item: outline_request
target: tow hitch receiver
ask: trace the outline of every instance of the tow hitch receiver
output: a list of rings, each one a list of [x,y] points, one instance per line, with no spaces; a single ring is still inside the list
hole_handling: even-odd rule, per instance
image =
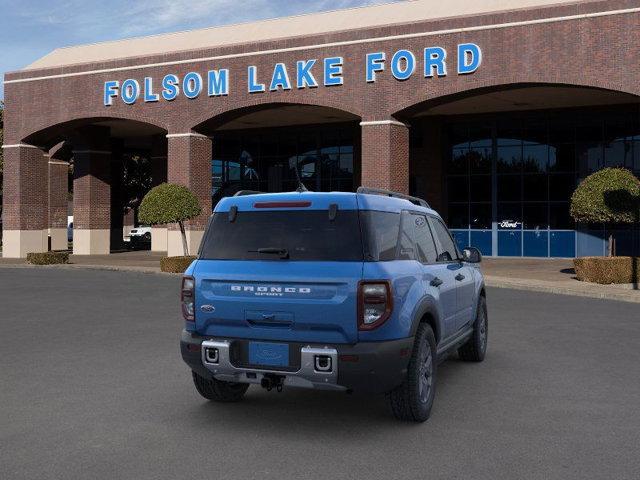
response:
[[[269,374],[265,374],[261,380],[261,386],[268,391],[270,391],[275,388],[277,392],[281,392],[283,388],[284,379],[285,377],[281,375],[272,374],[268,373]]]

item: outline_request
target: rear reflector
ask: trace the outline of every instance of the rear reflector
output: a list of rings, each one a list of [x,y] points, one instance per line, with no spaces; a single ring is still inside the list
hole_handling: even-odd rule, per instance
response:
[[[307,201],[299,201],[295,202],[259,202],[254,204],[254,208],[303,208],[311,206],[311,202]]]

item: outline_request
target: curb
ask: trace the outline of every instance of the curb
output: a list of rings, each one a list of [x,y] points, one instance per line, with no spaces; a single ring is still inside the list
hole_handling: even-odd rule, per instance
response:
[[[545,284],[541,282],[520,281],[517,279],[511,279],[503,277],[485,276],[485,284],[489,287],[521,290],[556,294],[608,300],[622,301],[632,303],[640,303],[640,291],[612,291],[615,286],[589,284],[583,285],[589,289],[581,288],[581,285],[576,285],[577,288],[566,286],[558,285],[554,283]],[[591,287],[599,289],[597,291],[589,291]]]
[[[106,265],[95,265],[73,264],[42,265],[20,264],[0,264],[0,269],[37,269],[41,268],[48,269],[76,270],[79,269],[98,270],[107,271],[130,272],[150,274],[165,275],[173,276],[182,274],[173,273],[160,271],[160,267],[153,267]]]

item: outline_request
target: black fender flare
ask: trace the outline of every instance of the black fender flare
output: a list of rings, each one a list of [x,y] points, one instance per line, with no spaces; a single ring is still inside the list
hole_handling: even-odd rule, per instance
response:
[[[416,309],[413,318],[411,328],[411,337],[415,336],[419,325],[423,318],[427,315],[431,316],[431,321],[429,323],[433,329],[437,344],[440,341],[442,332],[442,327],[437,307],[436,300],[430,296],[426,296],[421,300]]]

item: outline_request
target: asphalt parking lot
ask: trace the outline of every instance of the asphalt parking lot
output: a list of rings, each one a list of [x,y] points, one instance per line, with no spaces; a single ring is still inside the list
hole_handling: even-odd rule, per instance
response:
[[[80,270],[0,269],[0,479],[182,479],[189,478],[280,479],[356,478],[371,479],[640,479],[640,306],[636,304],[502,289],[489,289],[490,341],[487,359],[483,364],[465,364],[454,359],[441,364],[433,417],[423,425],[397,423],[388,413],[383,398],[293,390],[278,394],[252,387],[243,403],[230,405],[210,404],[197,395],[179,353],[178,278],[151,274]]]

